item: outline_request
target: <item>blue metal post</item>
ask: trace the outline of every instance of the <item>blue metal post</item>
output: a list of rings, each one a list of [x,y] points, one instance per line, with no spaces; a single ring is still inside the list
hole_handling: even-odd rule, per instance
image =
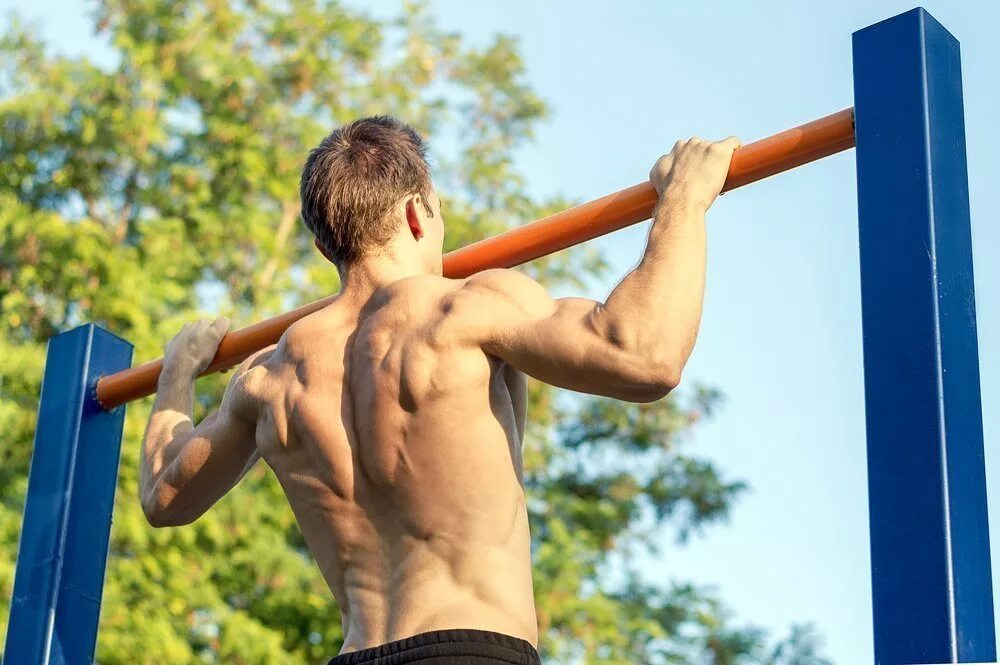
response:
[[[915,9],[853,34],[865,380],[875,649],[876,664],[994,662],[996,650],[991,580],[981,406],[959,45],[956,39],[923,9]]]
[[[52,338],[49,342],[15,576],[5,648],[6,664],[72,664],[93,662],[108,547],[125,407],[104,412],[92,394],[98,377],[130,366],[132,345],[93,325],[85,325]]]

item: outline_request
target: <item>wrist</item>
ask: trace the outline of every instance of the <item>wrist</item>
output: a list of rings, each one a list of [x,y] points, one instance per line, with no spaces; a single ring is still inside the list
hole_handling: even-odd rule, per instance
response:
[[[158,381],[160,387],[182,383],[193,383],[197,377],[196,368],[180,363],[173,362],[173,363],[164,362]]]
[[[703,197],[697,196],[690,187],[682,183],[670,183],[661,193],[659,199],[659,204],[665,208],[673,212],[691,212],[701,214],[706,214],[708,206],[703,200]]]
[[[707,207],[698,197],[691,194],[689,189],[682,186],[668,186],[660,195],[657,206],[658,211],[666,213],[671,217],[681,216],[686,217],[703,217],[707,211]]]

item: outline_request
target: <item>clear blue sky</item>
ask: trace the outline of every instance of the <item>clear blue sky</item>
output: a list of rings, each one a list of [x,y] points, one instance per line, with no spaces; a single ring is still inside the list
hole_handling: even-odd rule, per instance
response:
[[[647,562],[651,580],[687,579],[716,586],[740,618],[783,632],[792,622],[814,621],[827,639],[827,652],[841,665],[872,662],[872,642],[854,157],[848,152],[725,196],[710,213],[710,256],[703,330],[684,379],[719,386],[728,398],[719,416],[697,429],[689,445],[701,449],[731,475],[747,479],[754,489],[735,508],[730,525],[715,527],[683,549],[668,546],[664,558]],[[913,7],[912,0],[781,1],[688,3],[624,3],[436,0],[431,5],[441,24],[479,42],[498,31],[518,36],[531,81],[553,110],[533,145],[520,152],[517,164],[538,196],[557,194],[587,200],[642,180],[656,157],[682,136],[758,138],[852,105],[851,32]],[[994,29],[1000,22],[1000,2],[926,2],[924,6],[962,42],[985,433],[994,559],[994,594],[1000,608],[1000,323],[1000,262],[991,259],[1000,242],[1000,205],[996,198],[1000,53]],[[81,0],[33,0],[21,13],[47,21],[46,33],[72,51],[94,47]],[[597,241],[622,275],[638,261],[648,227],[644,224]],[[380,16],[396,9],[396,1],[364,3]],[[614,282],[587,295],[603,299]]]

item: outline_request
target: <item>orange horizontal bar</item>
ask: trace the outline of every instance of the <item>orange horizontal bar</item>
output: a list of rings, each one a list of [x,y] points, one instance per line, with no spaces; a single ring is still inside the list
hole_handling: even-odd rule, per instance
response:
[[[512,267],[651,218],[657,199],[656,189],[647,181],[483,240],[449,253],[444,257],[443,272],[446,277],[463,278],[487,268]],[[734,154],[723,192],[853,147],[855,143],[852,107],[839,112],[739,148]],[[221,342],[214,360],[201,376],[233,367],[258,350],[275,343],[292,323],[330,304],[337,296],[333,295],[227,334]],[[154,393],[162,367],[162,358],[101,378],[96,386],[97,400],[107,409]]]

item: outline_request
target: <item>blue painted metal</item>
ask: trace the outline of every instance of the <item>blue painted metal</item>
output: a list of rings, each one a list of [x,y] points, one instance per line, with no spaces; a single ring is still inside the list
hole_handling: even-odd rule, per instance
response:
[[[866,405],[875,652],[876,664],[983,662],[997,660],[991,584],[981,406],[959,45],[956,39],[923,9],[916,9],[856,32],[853,39]]]
[[[90,323],[54,337],[49,342],[17,562],[4,659],[7,664],[93,663],[112,515],[125,407],[104,412],[92,393],[99,377],[128,367],[131,363],[132,345]]]

